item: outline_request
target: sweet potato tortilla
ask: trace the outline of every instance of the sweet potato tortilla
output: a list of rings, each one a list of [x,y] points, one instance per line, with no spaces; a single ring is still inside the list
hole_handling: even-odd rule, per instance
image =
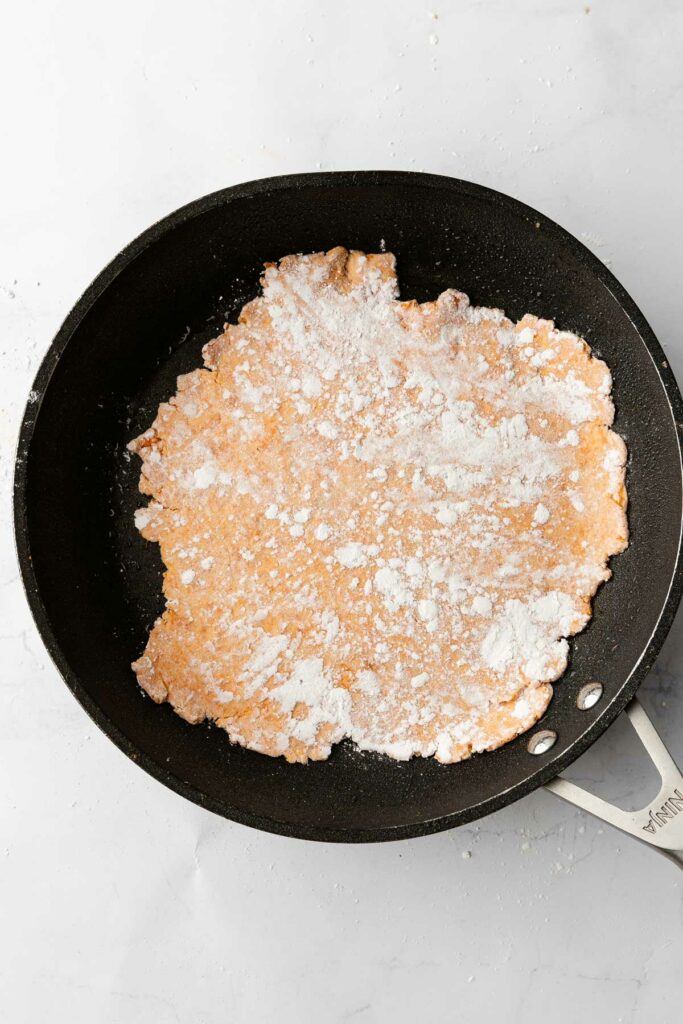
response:
[[[289,256],[265,267],[261,295],[243,308],[238,322],[204,348],[204,367],[178,378],[176,394],[160,406],[152,426],[129,445],[142,459],[140,490],[152,500],[135,514],[142,536],[161,545],[166,606],[133,668],[143,689],[157,702],[167,701],[189,723],[212,720],[240,745],[293,762],[327,758],[333,745],[348,737],[361,749],[404,760],[418,754],[451,763],[504,744],[539,720],[568,661],[568,637],[585,628],[596,588],[610,576],[607,560],[627,546],[624,442],[610,427],[614,414],[610,372],[581,339],[529,314],[515,324],[499,310],[471,306],[465,294],[449,289],[432,302],[399,301],[394,257],[389,253],[369,255],[337,248],[325,253]]]

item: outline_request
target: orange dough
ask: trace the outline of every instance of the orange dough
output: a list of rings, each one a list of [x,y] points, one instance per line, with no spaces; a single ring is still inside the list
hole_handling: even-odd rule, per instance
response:
[[[176,395],[161,405],[153,425],[129,446],[142,458],[141,491],[153,499],[135,518],[144,537],[161,545],[166,606],[134,668],[141,685],[156,702],[167,700],[190,723],[212,718],[239,744],[293,761],[327,758],[333,744],[348,736],[360,747],[403,759],[422,754],[448,763],[505,743],[540,718],[567,663],[567,638],[586,626],[595,589],[611,575],[606,561],[627,546],[624,442],[609,427],[613,418],[610,371],[579,338],[529,314],[515,325],[498,310],[472,307],[464,294],[451,290],[424,304],[399,301],[393,257],[334,249],[327,253],[286,257],[263,274],[263,293],[204,351],[205,367],[178,378]]]

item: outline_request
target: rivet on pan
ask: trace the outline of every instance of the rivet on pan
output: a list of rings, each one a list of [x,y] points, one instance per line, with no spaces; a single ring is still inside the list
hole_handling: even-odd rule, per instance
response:
[[[553,747],[559,735],[553,730],[540,730],[529,739],[527,746],[529,753],[536,755],[544,754]]]
[[[581,687],[576,699],[577,707],[582,710],[587,710],[596,705],[602,696],[603,692],[603,687],[601,683],[594,681]]]

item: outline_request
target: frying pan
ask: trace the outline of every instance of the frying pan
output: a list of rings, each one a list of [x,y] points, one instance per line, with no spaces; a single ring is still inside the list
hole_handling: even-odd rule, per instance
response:
[[[325,841],[384,841],[427,834],[477,819],[548,783],[556,792],[676,857],[683,867],[683,781],[634,696],[663,643],[681,594],[682,474],[680,436],[683,401],[664,354],[639,309],[604,265],[566,231],[536,211],[498,192],[464,181],[426,174],[379,172],[303,174],[262,180],[222,190],[181,208],[138,237],[95,279],[63,323],[37,374],[22,423],[15,476],[15,531],[24,584],[39,631],[68,687],[97,724],[127,755],[161,782],[200,805],[241,823],[287,835]],[[176,376],[201,365],[201,349],[258,291],[262,264],[289,253],[326,250],[338,244],[371,252],[384,247],[396,253],[402,297],[424,301],[453,286],[465,290],[475,304],[504,308],[513,319],[529,311],[554,318],[559,327],[583,335],[614,372],[615,428],[627,442],[630,547],[613,561],[614,577],[597,592],[590,626],[571,642],[571,661],[539,726],[499,749],[448,767],[428,758],[402,763],[340,744],[328,761],[294,765],[240,748],[216,727],[188,725],[167,706],[157,706],[142,694],[130,669],[163,605],[158,545],[144,541],[133,527],[133,510],[140,505],[138,460],[128,460],[124,445],[149,425],[160,402],[174,392]],[[629,713],[664,779],[654,804],[630,816],[557,777],[630,705]],[[587,684],[596,704],[579,707]]]

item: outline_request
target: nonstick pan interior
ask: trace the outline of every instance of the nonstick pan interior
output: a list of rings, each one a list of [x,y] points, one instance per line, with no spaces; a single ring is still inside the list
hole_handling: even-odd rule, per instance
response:
[[[37,377],[21,433],[16,478],[15,515],[19,555],[29,600],[45,643],[74,694],[110,737],[154,776],[191,799],[227,817],[273,831],[315,839],[356,841],[393,839],[430,832],[474,819],[527,793],[565,767],[603,731],[627,702],[653,661],[671,621],[680,592],[681,466],[677,422],[682,421],[680,396],[660,348],[638,310],[605,267],[571,236],[536,212],[498,193],[454,179],[407,173],[371,172],[295,176],[258,182],[217,193],[180,210],[138,238],[94,282],[63,325]],[[613,369],[616,424],[629,447],[629,549],[613,561],[614,579],[598,592],[590,627],[572,642],[571,663],[542,722],[560,737],[551,752],[533,757],[523,736],[496,751],[445,767],[430,759],[400,763],[341,744],[327,762],[293,765],[233,746],[221,729],[186,724],[167,706],[157,706],[142,694],[130,669],[162,604],[159,547],[141,539],[133,527],[133,510],[145,501],[138,493],[139,461],[126,458],[125,443],[149,425],[159,402],[174,392],[176,375],[201,365],[201,347],[257,293],[262,263],[292,252],[323,250],[339,244],[372,252],[384,247],[396,253],[402,297],[425,300],[452,286],[466,291],[474,303],[502,307],[515,318],[528,311],[554,318],[558,326],[582,334]],[[603,700],[586,712],[575,707],[578,689],[592,679],[604,684]]]

